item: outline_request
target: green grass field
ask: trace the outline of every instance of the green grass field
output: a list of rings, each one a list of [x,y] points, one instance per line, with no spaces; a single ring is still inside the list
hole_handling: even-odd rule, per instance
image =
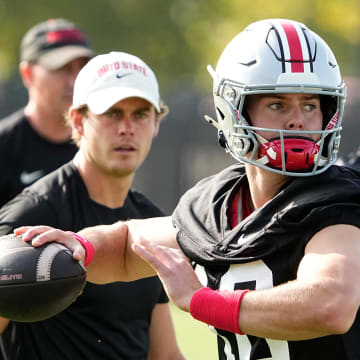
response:
[[[190,314],[182,311],[170,303],[170,307],[173,318],[178,343],[183,353],[187,360],[218,360],[217,354],[216,335],[209,330],[206,324],[199,322],[192,318]]]

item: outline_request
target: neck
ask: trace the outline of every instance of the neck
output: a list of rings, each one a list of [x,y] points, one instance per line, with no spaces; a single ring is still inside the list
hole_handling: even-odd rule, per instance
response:
[[[37,132],[43,137],[50,141],[57,143],[61,143],[65,142],[69,140],[71,136],[71,131],[70,127],[65,124],[64,114],[55,113],[55,112],[41,107],[36,104],[32,101],[29,101],[24,111],[31,125],[34,129]]]
[[[250,164],[246,164],[246,173],[248,178],[250,193],[250,197],[251,207],[256,209],[262,206],[276,195],[284,184],[288,181],[290,177],[279,174],[273,173]]]
[[[90,198],[94,201],[110,208],[118,208],[123,206],[131,186],[133,180],[134,174],[123,176],[118,176],[106,173],[90,160],[86,158],[80,150],[74,158],[74,162],[86,186]]]

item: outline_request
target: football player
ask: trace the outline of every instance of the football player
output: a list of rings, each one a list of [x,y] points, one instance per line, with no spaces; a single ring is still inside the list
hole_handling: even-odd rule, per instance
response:
[[[157,271],[171,299],[181,308],[207,324],[218,333],[219,359],[360,359],[358,307],[360,303],[360,288],[356,282],[360,268],[360,178],[356,170],[335,166],[339,146],[345,98],[345,88],[336,59],[328,45],[315,33],[299,22],[279,19],[268,19],[251,24],[228,44],[222,54],[215,70],[209,69],[214,81],[214,97],[217,119],[206,118],[217,128],[221,145],[239,162],[213,176],[202,180],[183,196],[171,217],[121,223],[103,227],[89,228],[79,232],[80,240],[58,230],[46,227],[24,228],[17,230],[28,240],[41,233],[33,243],[38,245],[55,240],[66,244],[73,252],[75,258],[84,260],[95,248],[95,257],[88,268],[90,280],[98,282],[133,279],[152,275]]]

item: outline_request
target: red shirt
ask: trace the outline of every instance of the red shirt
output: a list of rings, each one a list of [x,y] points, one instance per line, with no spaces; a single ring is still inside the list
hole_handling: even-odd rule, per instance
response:
[[[250,192],[248,186],[246,186],[242,188],[241,193],[241,209],[239,209],[239,193],[236,194],[234,198],[228,211],[228,215],[231,227],[232,228],[233,228],[238,224],[240,220],[245,219],[249,214],[250,216],[251,212],[249,205]],[[242,217],[243,218],[239,219],[239,215],[240,211],[242,213]]]

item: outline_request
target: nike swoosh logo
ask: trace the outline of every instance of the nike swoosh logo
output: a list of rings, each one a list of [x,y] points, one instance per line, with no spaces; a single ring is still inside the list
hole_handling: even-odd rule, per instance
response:
[[[34,182],[40,178],[44,175],[44,171],[42,169],[31,172],[23,171],[20,175],[20,180],[24,185],[28,185]]]
[[[237,242],[237,244],[241,245],[252,240],[254,236],[252,235],[247,235],[246,237],[244,233],[242,233],[239,238]]]
[[[134,73],[127,73],[120,75],[121,74],[116,74],[116,78],[120,79],[126,76],[131,75]]]

